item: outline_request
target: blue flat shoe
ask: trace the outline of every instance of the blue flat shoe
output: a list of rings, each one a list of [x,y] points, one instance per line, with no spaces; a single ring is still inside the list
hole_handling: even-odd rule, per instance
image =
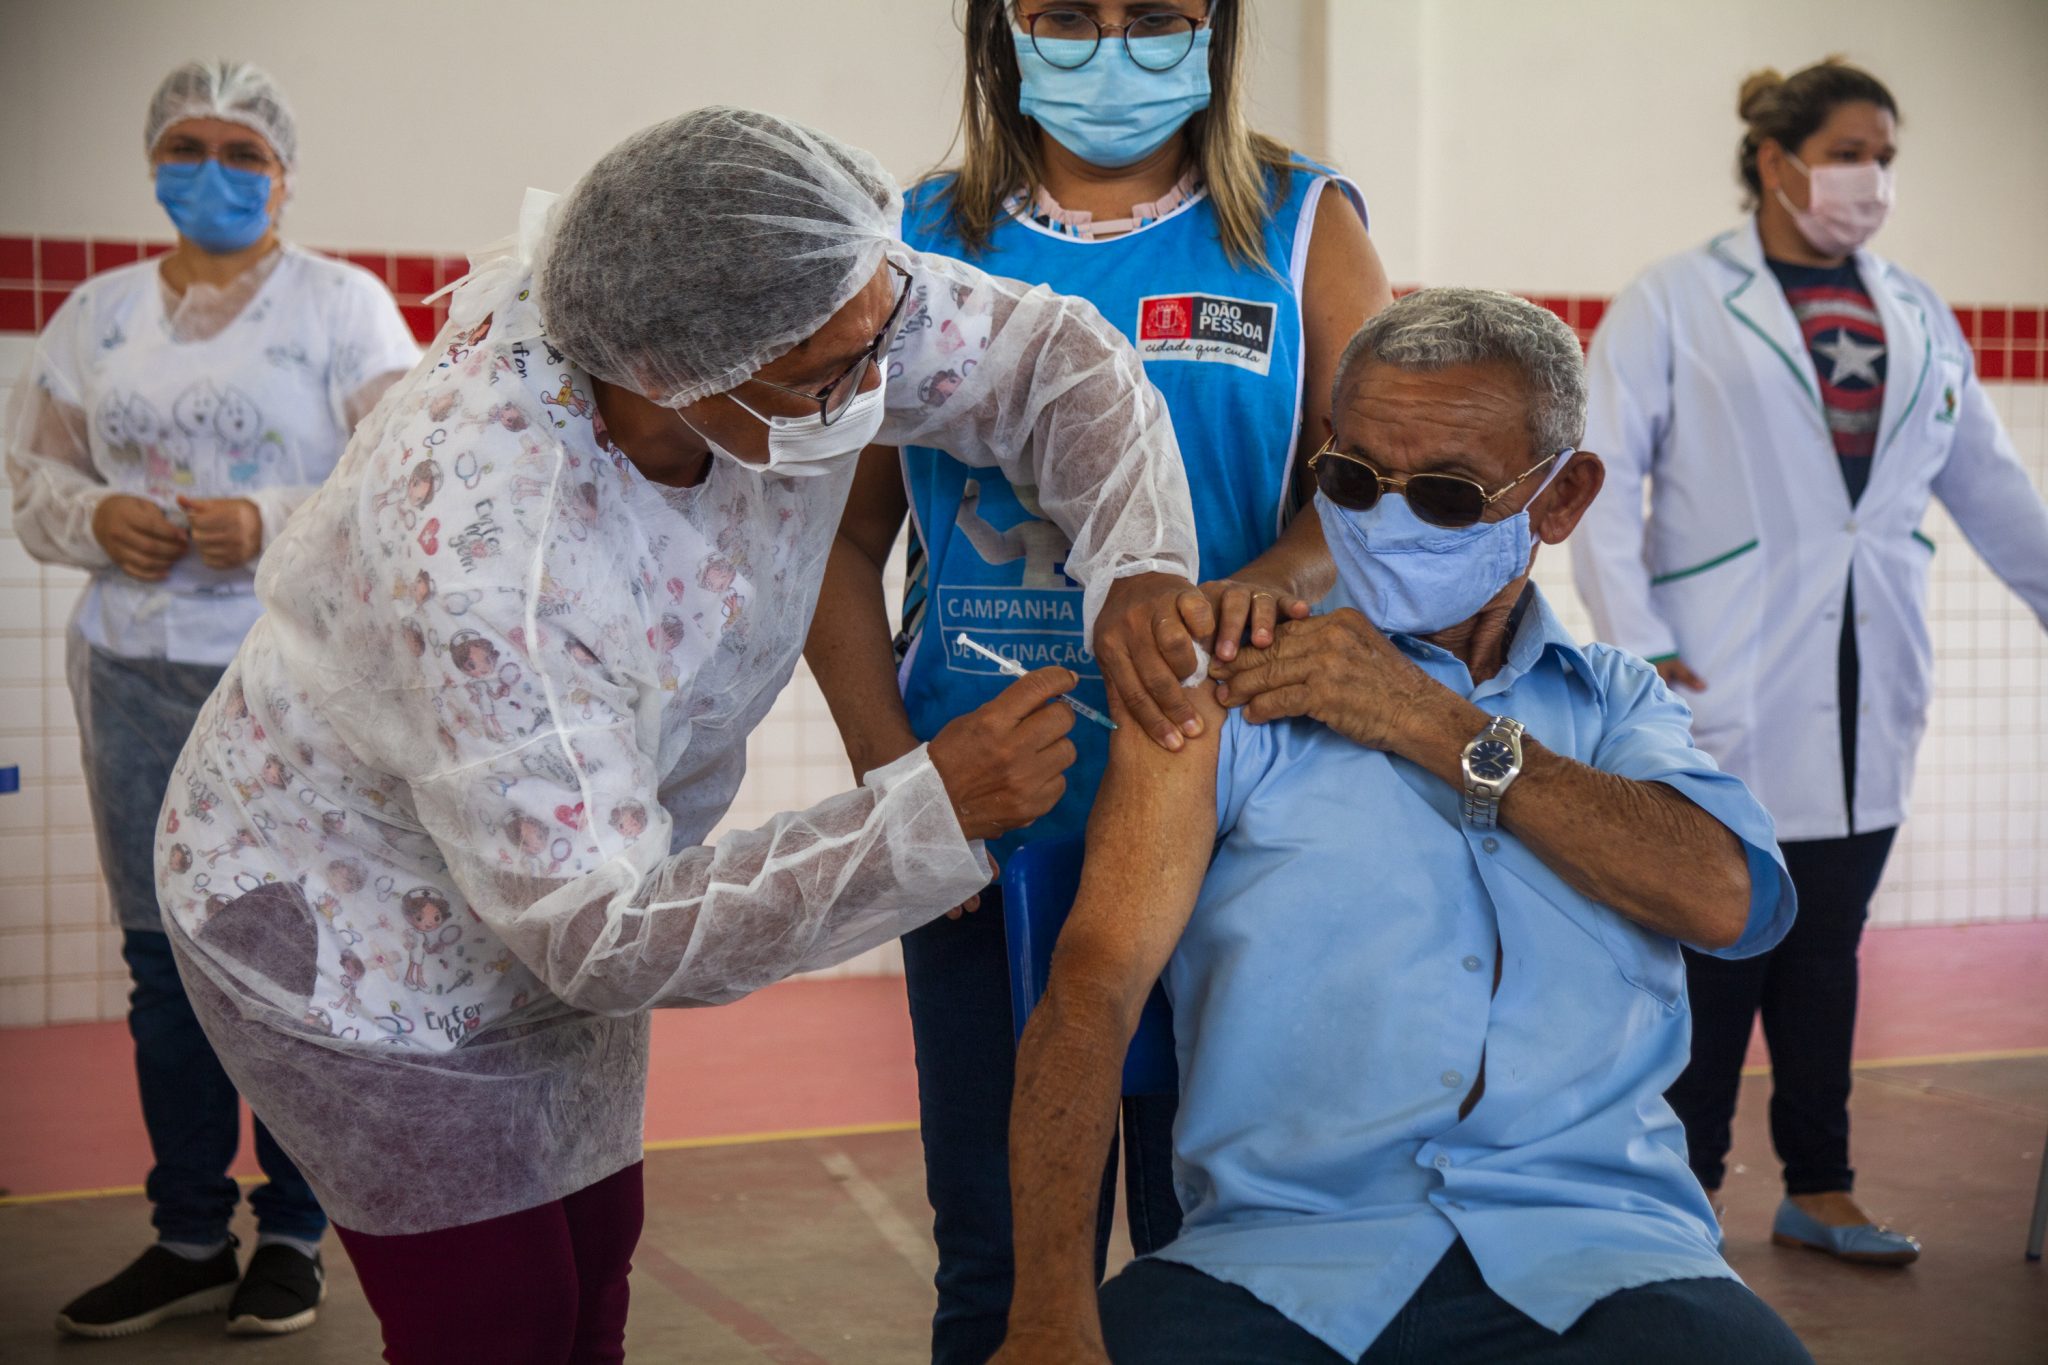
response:
[[[1917,1240],[1876,1223],[1837,1227],[1827,1226],[1787,1199],[1779,1207],[1774,1218],[1771,1240],[1777,1245],[1817,1250],[1850,1263],[1901,1267],[1918,1259],[1922,1248]]]

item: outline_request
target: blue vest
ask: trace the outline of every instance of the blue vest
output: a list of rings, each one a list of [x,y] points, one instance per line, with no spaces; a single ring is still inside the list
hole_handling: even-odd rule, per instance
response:
[[[1202,192],[1167,217],[1124,236],[1090,242],[1011,216],[995,227],[988,252],[969,257],[945,220],[944,177],[923,182],[906,195],[903,239],[917,250],[963,257],[989,272],[1087,299],[1135,345],[1171,416],[1191,488],[1204,580],[1232,574],[1273,545],[1286,521],[1301,406],[1303,336],[1299,295],[1315,195],[1332,180],[1326,171],[1299,163],[1287,176],[1264,232],[1264,250],[1277,276],[1236,264],[1224,252],[1212,203]],[[1031,668],[1062,664],[1081,675],[1077,697],[1100,709],[1107,707],[1101,673],[1082,631],[1082,589],[1063,572],[1069,540],[1041,514],[1033,489],[1012,487],[994,469],[970,467],[933,448],[907,447],[902,455],[913,521],[899,678],[912,728],[923,739],[997,695],[1009,681],[979,658],[944,646],[960,631]],[[1071,733],[1079,753],[1062,800],[1045,818],[995,843],[998,858],[1025,841],[1081,832],[1107,760],[1106,732],[1083,719]]]

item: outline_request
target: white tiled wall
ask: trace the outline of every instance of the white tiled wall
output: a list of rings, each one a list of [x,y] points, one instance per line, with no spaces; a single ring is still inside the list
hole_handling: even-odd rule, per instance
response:
[[[42,567],[27,556],[13,536],[8,501],[0,498],[0,767],[18,766],[22,787],[14,794],[0,794],[0,1026],[114,1017],[123,1012],[126,983],[117,934],[112,930],[84,795],[75,724],[63,673],[63,627],[85,577],[80,572]],[[10,387],[31,346],[27,338],[0,335],[0,393]]]
[[[1922,755],[1913,817],[1904,830],[1875,909],[1876,923],[1900,924],[2048,918],[2048,882],[2040,875],[2048,835],[2048,645],[2038,624],[1989,573],[1937,505],[1925,528],[1937,543],[1931,609],[1938,662],[1935,706]],[[62,636],[82,575],[33,563],[14,539],[5,499],[0,499],[0,766],[19,765],[22,790],[0,797],[0,1027],[119,1017],[125,1009],[126,978],[100,881],[79,763],[75,722],[63,678]],[[743,828],[845,789],[852,781],[834,725],[806,668],[750,744],[751,772],[725,825]],[[2048,385],[1988,385],[2038,486],[2048,487]],[[1540,560],[1538,576],[1575,632],[1588,633],[1587,616],[1569,585],[1567,557],[1553,552]],[[900,971],[900,952],[891,944],[831,974],[886,974]],[[26,339],[0,336],[0,375],[12,380],[27,355]],[[893,608],[900,595],[900,553],[893,557],[888,596]]]

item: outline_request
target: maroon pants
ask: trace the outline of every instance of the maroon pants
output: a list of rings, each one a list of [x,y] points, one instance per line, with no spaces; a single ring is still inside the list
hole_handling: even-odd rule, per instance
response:
[[[444,1365],[471,1360],[501,1365],[616,1365],[623,1360],[631,1259],[643,1222],[642,1164],[638,1163],[560,1200],[490,1220],[414,1235],[372,1236],[335,1226],[382,1330],[389,1365]]]

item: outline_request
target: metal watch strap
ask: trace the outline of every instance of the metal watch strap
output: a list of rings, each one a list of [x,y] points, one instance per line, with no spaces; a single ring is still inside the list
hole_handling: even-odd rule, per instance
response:
[[[1489,830],[1497,827],[1499,806],[1503,795],[1476,789],[1468,775],[1462,794],[1462,814],[1466,823],[1476,829]],[[1495,716],[1473,741],[1473,745],[1490,736],[1512,741],[1519,755],[1519,739],[1526,734],[1526,726],[1511,717]],[[1519,759],[1517,771],[1513,776],[1519,776]]]

